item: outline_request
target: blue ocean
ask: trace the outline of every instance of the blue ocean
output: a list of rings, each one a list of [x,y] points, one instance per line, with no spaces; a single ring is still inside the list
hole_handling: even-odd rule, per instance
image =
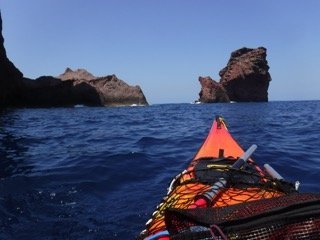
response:
[[[145,107],[91,108],[86,107],[39,109],[8,109],[0,111],[0,239],[134,239],[144,227],[155,207],[166,193],[168,185],[172,178],[186,167],[206,137],[216,115],[223,115],[232,134],[242,147],[247,148],[252,144],[257,144],[258,148],[253,157],[258,164],[270,163],[287,181],[301,181],[300,192],[320,192],[320,101],[286,102],[215,104],[164,104]]]

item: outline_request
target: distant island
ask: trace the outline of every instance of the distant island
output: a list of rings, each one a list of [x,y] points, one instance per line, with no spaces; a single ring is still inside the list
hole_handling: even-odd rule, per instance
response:
[[[79,69],[74,71],[69,68],[66,69],[65,72],[57,77],[49,76],[43,76],[36,79],[25,78],[19,69],[7,58],[6,51],[4,47],[4,39],[2,33],[2,20],[0,11],[0,107],[54,107],[79,105],[94,106],[112,106],[135,105],[149,105],[144,94],[139,86],[131,86],[116,77],[116,75],[109,75],[101,77],[96,77],[84,69]]]
[[[237,102],[268,102],[268,91],[269,83],[271,80],[268,63],[266,59],[266,48],[260,47],[253,49],[244,47],[231,53],[230,59],[226,67],[219,72],[220,77],[220,81],[218,82],[209,77],[199,77],[199,81],[201,85],[201,90],[199,94],[199,99],[197,102],[207,103],[228,102],[232,101]]]

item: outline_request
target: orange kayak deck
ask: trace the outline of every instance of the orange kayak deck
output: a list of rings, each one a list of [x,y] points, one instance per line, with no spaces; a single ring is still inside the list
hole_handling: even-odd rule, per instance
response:
[[[204,181],[200,181],[197,172],[197,167],[200,163],[206,165],[206,171],[210,174],[210,170],[232,175],[234,171],[230,171],[230,166],[245,152],[243,150],[229,132],[225,122],[221,117],[217,117],[214,122],[208,135],[200,148],[187,168],[173,180],[169,187],[168,192],[153,214],[151,219],[146,223],[146,229],[140,235],[147,237],[166,230],[166,226],[164,217],[166,209],[172,208],[181,209],[188,209],[194,204],[196,197],[206,192],[212,187],[212,183]],[[280,196],[285,194],[275,189],[262,188],[253,184],[245,187],[240,187],[235,184],[227,187],[217,196],[210,208],[222,207],[237,204]],[[262,182],[266,182],[267,178],[264,172],[254,163],[253,159],[248,159],[248,165],[251,165],[250,172],[254,178]],[[221,164],[219,159],[228,158],[228,163]]]
[[[200,158],[213,157],[219,158],[219,150],[224,151],[223,156],[231,156],[235,158],[239,157],[245,152],[233,138],[229,132],[227,128],[226,124],[223,119],[218,117],[214,122],[209,133],[207,137],[195,156],[194,161]]]

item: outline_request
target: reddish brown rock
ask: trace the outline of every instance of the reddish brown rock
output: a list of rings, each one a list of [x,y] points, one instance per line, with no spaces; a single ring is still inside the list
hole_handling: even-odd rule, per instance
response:
[[[59,75],[60,76],[56,77],[62,80],[91,80],[97,78],[94,76],[86,70],[84,69],[78,69],[74,71],[72,69],[68,68],[67,68],[64,73]]]
[[[264,102],[268,101],[268,92],[269,82],[271,81],[271,77],[268,71],[269,69],[268,63],[266,59],[266,50],[263,46],[255,49],[246,48],[242,48],[233,52],[227,65],[224,69],[221,70],[219,74],[221,78],[220,83],[226,91],[231,101],[242,102]]]
[[[134,104],[141,105],[148,105],[147,101],[140,87],[138,86],[131,86],[124,82],[124,81],[117,78],[116,75],[108,75],[110,76],[100,77],[89,81],[90,85],[95,87],[98,92],[100,96],[101,101],[103,105],[130,105]]]
[[[199,77],[199,81],[201,85],[201,90],[199,94],[200,98],[199,97],[199,102],[206,103],[229,102],[230,101],[228,96],[224,88],[217,82],[208,76],[209,77]]]

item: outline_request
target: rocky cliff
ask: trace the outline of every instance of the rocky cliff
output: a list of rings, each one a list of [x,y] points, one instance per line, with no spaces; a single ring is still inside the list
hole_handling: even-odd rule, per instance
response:
[[[29,106],[44,107],[73,106],[79,104],[89,106],[119,106],[136,104],[139,105],[148,105],[147,101],[140,87],[138,86],[130,86],[122,80],[118,79],[115,75],[111,75],[103,77],[95,77],[90,73],[83,69],[79,69],[73,72],[69,67],[65,72],[57,77],[47,76],[43,76],[33,80],[25,78],[23,80],[23,90],[20,97],[25,101],[19,105],[27,107]]]
[[[100,106],[104,105],[101,103],[99,94],[94,87],[89,84],[82,81],[73,80],[63,81],[60,79],[50,76],[43,76],[34,80],[25,78],[23,80],[23,90],[21,93],[21,98],[24,100],[18,104],[17,107],[50,107],[73,106],[79,104],[89,106]]]
[[[91,106],[110,106],[129,105],[133,104],[144,105],[148,104],[140,86],[130,86],[123,81],[119,79],[114,75],[102,77],[95,77],[84,69],[80,69],[73,71],[69,68],[62,74],[58,77],[44,76],[34,79],[24,78],[22,73],[11,63],[7,57],[4,45],[4,39],[2,35],[2,20],[0,11],[0,107],[47,107],[70,106],[80,104]]]
[[[15,103],[19,101],[19,96],[18,92],[21,86],[21,83],[23,75],[14,65],[7,57],[5,48],[4,47],[4,39],[2,35],[2,24],[1,11],[0,13],[0,107],[6,106]]]
[[[126,83],[122,80],[117,78],[116,75],[111,75],[100,77],[96,77],[84,69],[78,69],[74,71],[69,68],[67,68],[64,73],[58,76],[58,78],[64,81],[75,81],[75,84],[87,84],[94,88],[98,94],[101,104],[106,106],[111,105],[129,105],[133,104],[144,105],[148,105],[147,101],[140,87],[138,86],[131,86]]]
[[[266,59],[266,50],[263,46],[255,49],[247,48],[242,48],[231,53],[230,59],[226,67],[219,72],[221,78],[219,83],[215,82],[210,84],[202,84],[200,80],[202,88],[200,94],[200,102],[203,97],[203,94],[207,92],[205,102],[221,102],[221,99],[228,101],[225,97],[221,98],[221,91],[226,92],[229,100],[239,102],[264,102],[268,101],[268,92],[269,82],[271,81],[271,77],[268,71],[269,69],[268,63]],[[223,89],[218,91],[217,89]]]

